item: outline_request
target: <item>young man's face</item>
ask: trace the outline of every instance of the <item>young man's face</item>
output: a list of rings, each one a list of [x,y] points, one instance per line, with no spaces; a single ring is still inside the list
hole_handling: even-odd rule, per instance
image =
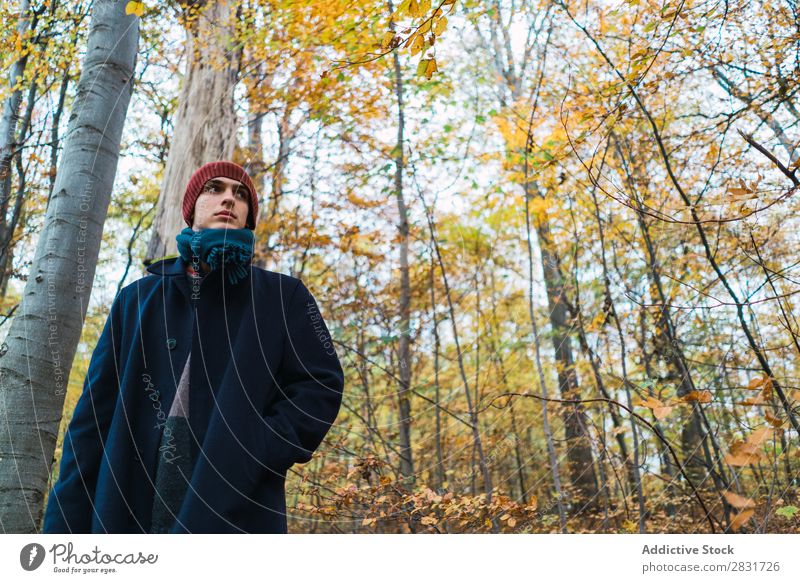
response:
[[[250,194],[247,188],[238,181],[222,177],[216,177],[206,182],[201,193],[198,197],[195,205],[192,229],[196,231],[209,228],[243,228],[247,223],[249,208],[248,201]]]

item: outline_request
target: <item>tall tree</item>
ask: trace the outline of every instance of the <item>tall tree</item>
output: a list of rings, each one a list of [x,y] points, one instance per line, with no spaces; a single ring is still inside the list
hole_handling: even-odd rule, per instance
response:
[[[183,9],[182,19],[186,28],[186,71],[182,80],[178,109],[173,123],[175,127],[153,224],[153,230],[146,254],[146,262],[177,252],[175,237],[182,227],[181,202],[187,182],[194,171],[207,162],[232,158],[237,142],[238,123],[234,107],[234,88],[237,81],[243,46],[237,42],[236,30],[239,14],[236,0],[218,2],[182,0],[179,4]]]
[[[29,0],[23,0],[20,5],[20,15],[16,29],[19,46],[23,49],[10,69],[9,78],[10,95],[4,100],[2,115],[0,119],[0,296],[4,296],[11,262],[11,254],[10,243],[20,216],[23,198],[18,195],[14,203],[10,206],[13,178],[12,165],[19,156],[17,129],[20,118],[19,111],[22,102],[24,75],[31,50],[27,46],[29,41],[28,37],[35,29],[40,12],[32,10]],[[31,83],[29,105],[36,90],[36,80]]]
[[[118,162],[121,137],[131,95],[138,41],[138,18],[126,12],[126,2],[119,0],[97,0],[94,5],[83,70],[78,85],[61,162],[21,304],[0,352],[0,527],[4,532],[31,533],[38,530],[64,402],[65,389],[89,302],[101,240]]]
[[[393,82],[397,105],[397,141],[393,151],[395,165],[394,188],[398,212],[398,221],[400,266],[399,345],[398,353],[399,381],[398,399],[399,405],[400,464],[402,476],[413,482],[414,470],[411,442],[411,409],[409,396],[411,384],[411,359],[410,304],[411,300],[409,266],[409,219],[403,184],[405,165],[405,111],[402,69],[398,52],[393,51]],[[395,12],[392,1],[388,0],[389,13]]]

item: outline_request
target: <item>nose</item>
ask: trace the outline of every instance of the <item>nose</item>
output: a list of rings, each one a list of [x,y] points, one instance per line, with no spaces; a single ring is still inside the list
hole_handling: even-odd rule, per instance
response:
[[[223,196],[222,200],[223,204],[228,204],[229,206],[233,206],[235,202],[235,198],[234,191],[232,186],[226,186],[223,192]]]

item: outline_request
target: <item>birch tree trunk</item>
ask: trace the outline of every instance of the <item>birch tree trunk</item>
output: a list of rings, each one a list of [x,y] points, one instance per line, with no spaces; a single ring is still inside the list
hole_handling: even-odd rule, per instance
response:
[[[193,172],[205,163],[222,159],[232,159],[235,147],[238,127],[234,106],[234,90],[241,60],[241,47],[235,45],[235,26],[238,14],[233,0],[216,2],[183,2],[187,24],[187,64],[174,123],[175,130],[171,145],[153,224],[153,230],[146,254],[146,261],[150,262],[160,257],[177,253],[176,236],[185,225],[182,215],[181,204],[186,186]]]
[[[4,102],[2,116],[0,116],[0,290],[2,290],[0,297],[4,296],[11,265],[10,246],[20,209],[18,204],[14,205],[11,217],[7,216],[11,200],[12,182],[12,165],[18,146],[16,136],[23,91],[20,83],[27,65],[29,51],[24,51],[21,57],[14,62],[9,72],[9,86],[15,88]],[[35,29],[38,14],[32,12],[29,0],[23,0],[20,4],[20,17],[15,29],[24,46],[26,33]]]
[[[400,422],[399,430],[400,468],[402,476],[413,485],[414,479],[414,468],[411,441],[411,406],[409,397],[411,382],[410,285],[409,260],[409,222],[403,182],[405,166],[404,146],[405,116],[403,83],[401,66],[398,54],[394,50],[393,57],[394,87],[397,100],[398,123],[397,130],[397,140],[395,150],[395,163],[396,169],[394,179],[395,194],[399,216],[398,229],[400,237],[400,300],[399,311],[400,321],[398,357],[399,373],[399,382],[398,398]],[[388,7],[390,14],[394,11],[391,0],[389,0]]]
[[[0,348],[0,527],[6,533],[32,533],[38,530],[64,402],[65,391],[91,292],[97,259],[118,161],[121,136],[131,95],[139,33],[137,17],[126,14],[124,0],[95,0],[87,45],[87,51],[53,192],[20,307],[5,341]]]

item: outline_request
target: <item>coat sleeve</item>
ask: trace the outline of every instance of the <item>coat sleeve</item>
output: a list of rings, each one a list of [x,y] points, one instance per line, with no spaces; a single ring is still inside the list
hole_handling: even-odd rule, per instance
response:
[[[268,466],[284,471],[296,463],[307,463],[324,438],[338,414],[342,398],[344,382],[343,371],[327,327],[324,322],[315,299],[303,283],[298,281],[285,312],[286,335],[283,348],[283,355],[277,376],[278,394],[264,417],[263,432],[263,450]]]
[[[48,497],[48,503],[44,518],[43,533],[90,533],[93,513],[93,502],[100,464],[104,451],[103,442],[107,435],[117,400],[119,380],[118,364],[121,334],[120,293],[114,301],[100,337],[91,358],[82,393],[78,401],[64,438],[59,477]]]

